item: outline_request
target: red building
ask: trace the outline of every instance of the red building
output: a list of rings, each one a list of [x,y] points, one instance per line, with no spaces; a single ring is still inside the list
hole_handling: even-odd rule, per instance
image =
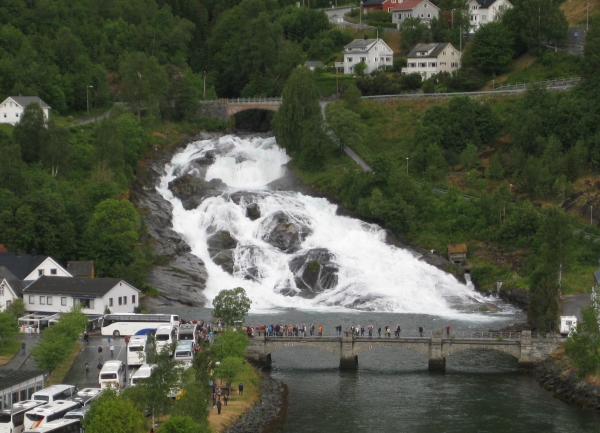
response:
[[[391,12],[392,10],[401,8],[403,1],[407,0],[364,0],[362,3],[363,13],[367,13],[370,11],[381,10]]]

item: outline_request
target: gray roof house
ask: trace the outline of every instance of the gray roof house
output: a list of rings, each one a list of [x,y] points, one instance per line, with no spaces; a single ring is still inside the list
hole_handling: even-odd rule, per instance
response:
[[[50,276],[42,276],[23,290],[23,297],[25,305],[27,311],[50,313],[57,313],[67,311],[77,304],[83,307],[83,313],[90,315],[102,315],[107,307],[114,313],[132,313],[139,304],[140,291],[123,280],[116,278],[66,278]]]
[[[72,277],[63,267],[50,257],[45,255],[39,255],[34,249],[30,254],[24,254],[20,252],[0,252],[0,266],[4,266],[17,278],[22,281],[32,281],[44,275],[51,275],[65,277]]]
[[[402,0],[392,11],[392,22],[397,24],[398,28],[407,18],[417,18],[422,22],[429,25],[432,19],[439,18],[439,8],[429,0]]]
[[[452,73],[460,68],[461,53],[449,43],[431,43],[429,44],[418,44],[411,50],[407,56],[407,66],[402,68],[401,75],[407,75],[413,73],[418,73],[422,76],[423,80],[430,78],[434,75],[443,72]]]
[[[381,39],[366,39],[356,39],[344,47],[343,58],[343,62],[336,62],[335,65],[338,68],[343,68],[344,74],[351,74],[355,73],[355,66],[362,61],[366,64],[365,74],[369,74],[376,70],[393,65],[393,50]]]
[[[0,311],[2,311],[11,304],[14,300],[22,297],[22,292],[23,288],[22,281],[17,278],[10,270],[3,266],[0,266]]]
[[[67,261],[67,271],[74,277],[81,277],[94,278],[95,270],[93,261]]]
[[[0,123],[9,124],[14,125],[19,122],[25,108],[32,103],[36,103],[40,105],[44,114],[45,119],[48,120],[49,116],[49,111],[51,107],[45,102],[37,96],[8,96],[0,105]]]

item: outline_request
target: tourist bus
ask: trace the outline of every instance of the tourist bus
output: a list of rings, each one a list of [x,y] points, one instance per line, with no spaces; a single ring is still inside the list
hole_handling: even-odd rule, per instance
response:
[[[64,417],[66,413],[79,407],[79,403],[72,401],[60,400],[58,401],[50,402],[29,410],[25,414],[24,426],[26,431],[29,429],[38,428],[51,421],[58,420]]]
[[[179,327],[178,334],[178,341],[185,340],[192,340],[196,344],[198,344],[198,324],[191,324],[183,324]]]
[[[104,316],[102,320],[101,331],[102,335],[118,337],[121,336],[128,336],[153,334],[160,325],[165,325],[179,326],[179,316],[167,314],[137,314],[129,313],[127,314],[109,314]]]
[[[147,350],[148,340],[147,335],[136,335],[131,337],[128,345],[127,354],[127,365],[131,366],[140,365],[146,363],[147,357]]]
[[[142,382],[150,377],[153,369],[154,369],[156,365],[144,364],[130,377],[130,386],[134,386],[141,382]]]
[[[114,389],[119,390],[125,387],[126,383],[125,378],[125,374],[126,366],[122,361],[118,360],[111,360],[105,362],[100,371],[99,376],[99,388],[104,389],[109,387],[113,387]]]
[[[26,400],[13,404],[12,408],[0,411],[0,433],[21,433],[24,428],[24,423],[25,413],[33,408],[34,408],[45,403],[41,401],[29,400]]]
[[[24,433],[82,433],[83,430],[80,419],[59,419],[46,423],[42,426],[34,428],[30,428],[24,431]]]
[[[82,407],[91,405],[91,403],[99,398],[102,394],[104,390],[97,388],[85,388],[78,391],[76,395],[72,400],[76,402]]]
[[[164,347],[170,347],[173,343],[177,341],[177,327],[169,325],[161,325],[156,330],[155,335],[155,339],[156,353],[161,353]],[[167,350],[172,353],[172,348]]]

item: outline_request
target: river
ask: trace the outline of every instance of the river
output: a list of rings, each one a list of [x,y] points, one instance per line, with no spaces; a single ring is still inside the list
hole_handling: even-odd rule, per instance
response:
[[[452,276],[424,262],[415,253],[386,244],[386,232],[378,226],[336,214],[337,207],[326,200],[290,191],[275,190],[269,186],[285,173],[283,165],[290,160],[272,139],[227,136],[193,143],[173,157],[157,189],[173,206],[173,227],[190,245],[192,253],[204,260],[209,276],[205,293],[210,300],[223,288],[244,287],[254,303],[247,321],[251,325],[284,323],[323,326],[326,335],[334,333],[334,325],[390,326],[415,331],[420,324],[428,331],[450,325],[452,332],[495,329],[526,319],[521,312],[497,300],[483,298],[471,285],[462,284]],[[313,348],[290,348],[273,353],[270,375],[289,385],[289,403],[284,431],[288,433],[315,432],[600,432],[600,416],[557,400],[531,377],[517,372],[516,360],[505,354],[482,351],[467,351],[448,357],[445,374],[432,374],[427,371],[428,359],[407,349],[389,348],[374,349],[360,355],[358,371],[338,371],[339,358],[328,352]],[[222,179],[221,190],[209,195],[194,208],[185,208],[168,184],[180,176],[196,176],[205,181]],[[209,308],[169,307],[158,311],[178,313],[184,319],[208,319],[211,315]],[[211,239],[225,234],[235,241],[224,250],[215,251]],[[482,313],[481,306],[491,303],[500,309],[496,313]],[[250,219],[248,209],[252,204],[259,214]],[[231,267],[223,266],[223,260],[231,260]]]

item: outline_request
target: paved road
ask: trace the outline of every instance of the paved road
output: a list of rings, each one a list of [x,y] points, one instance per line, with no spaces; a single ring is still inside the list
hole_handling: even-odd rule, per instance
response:
[[[7,364],[0,366],[0,370],[9,370],[32,371],[36,371],[38,370],[35,362],[30,355],[30,349],[36,345],[39,337],[37,334],[20,334],[16,339],[21,342],[25,340],[26,346],[25,355],[23,355],[20,350]]]
[[[90,341],[89,345],[84,345],[83,349],[76,358],[71,369],[65,377],[64,383],[74,385],[81,389],[87,387],[98,387],[98,371],[97,366],[99,361],[98,354],[98,348],[101,344],[103,348],[103,362],[111,359],[109,348],[108,337],[94,336],[90,336]],[[115,347],[114,358],[126,362],[125,342],[123,338],[111,339]],[[85,365],[87,361],[90,365],[90,372],[86,378]],[[137,368],[130,367],[128,374],[128,378]]]
[[[587,306],[591,303],[591,294],[581,294],[579,295],[567,295],[562,298],[561,315],[570,316],[576,316],[581,321],[581,308]]]
[[[77,123],[81,125],[94,122],[99,121],[109,116],[110,112],[106,112],[96,116],[88,117],[80,119],[77,120]]]

